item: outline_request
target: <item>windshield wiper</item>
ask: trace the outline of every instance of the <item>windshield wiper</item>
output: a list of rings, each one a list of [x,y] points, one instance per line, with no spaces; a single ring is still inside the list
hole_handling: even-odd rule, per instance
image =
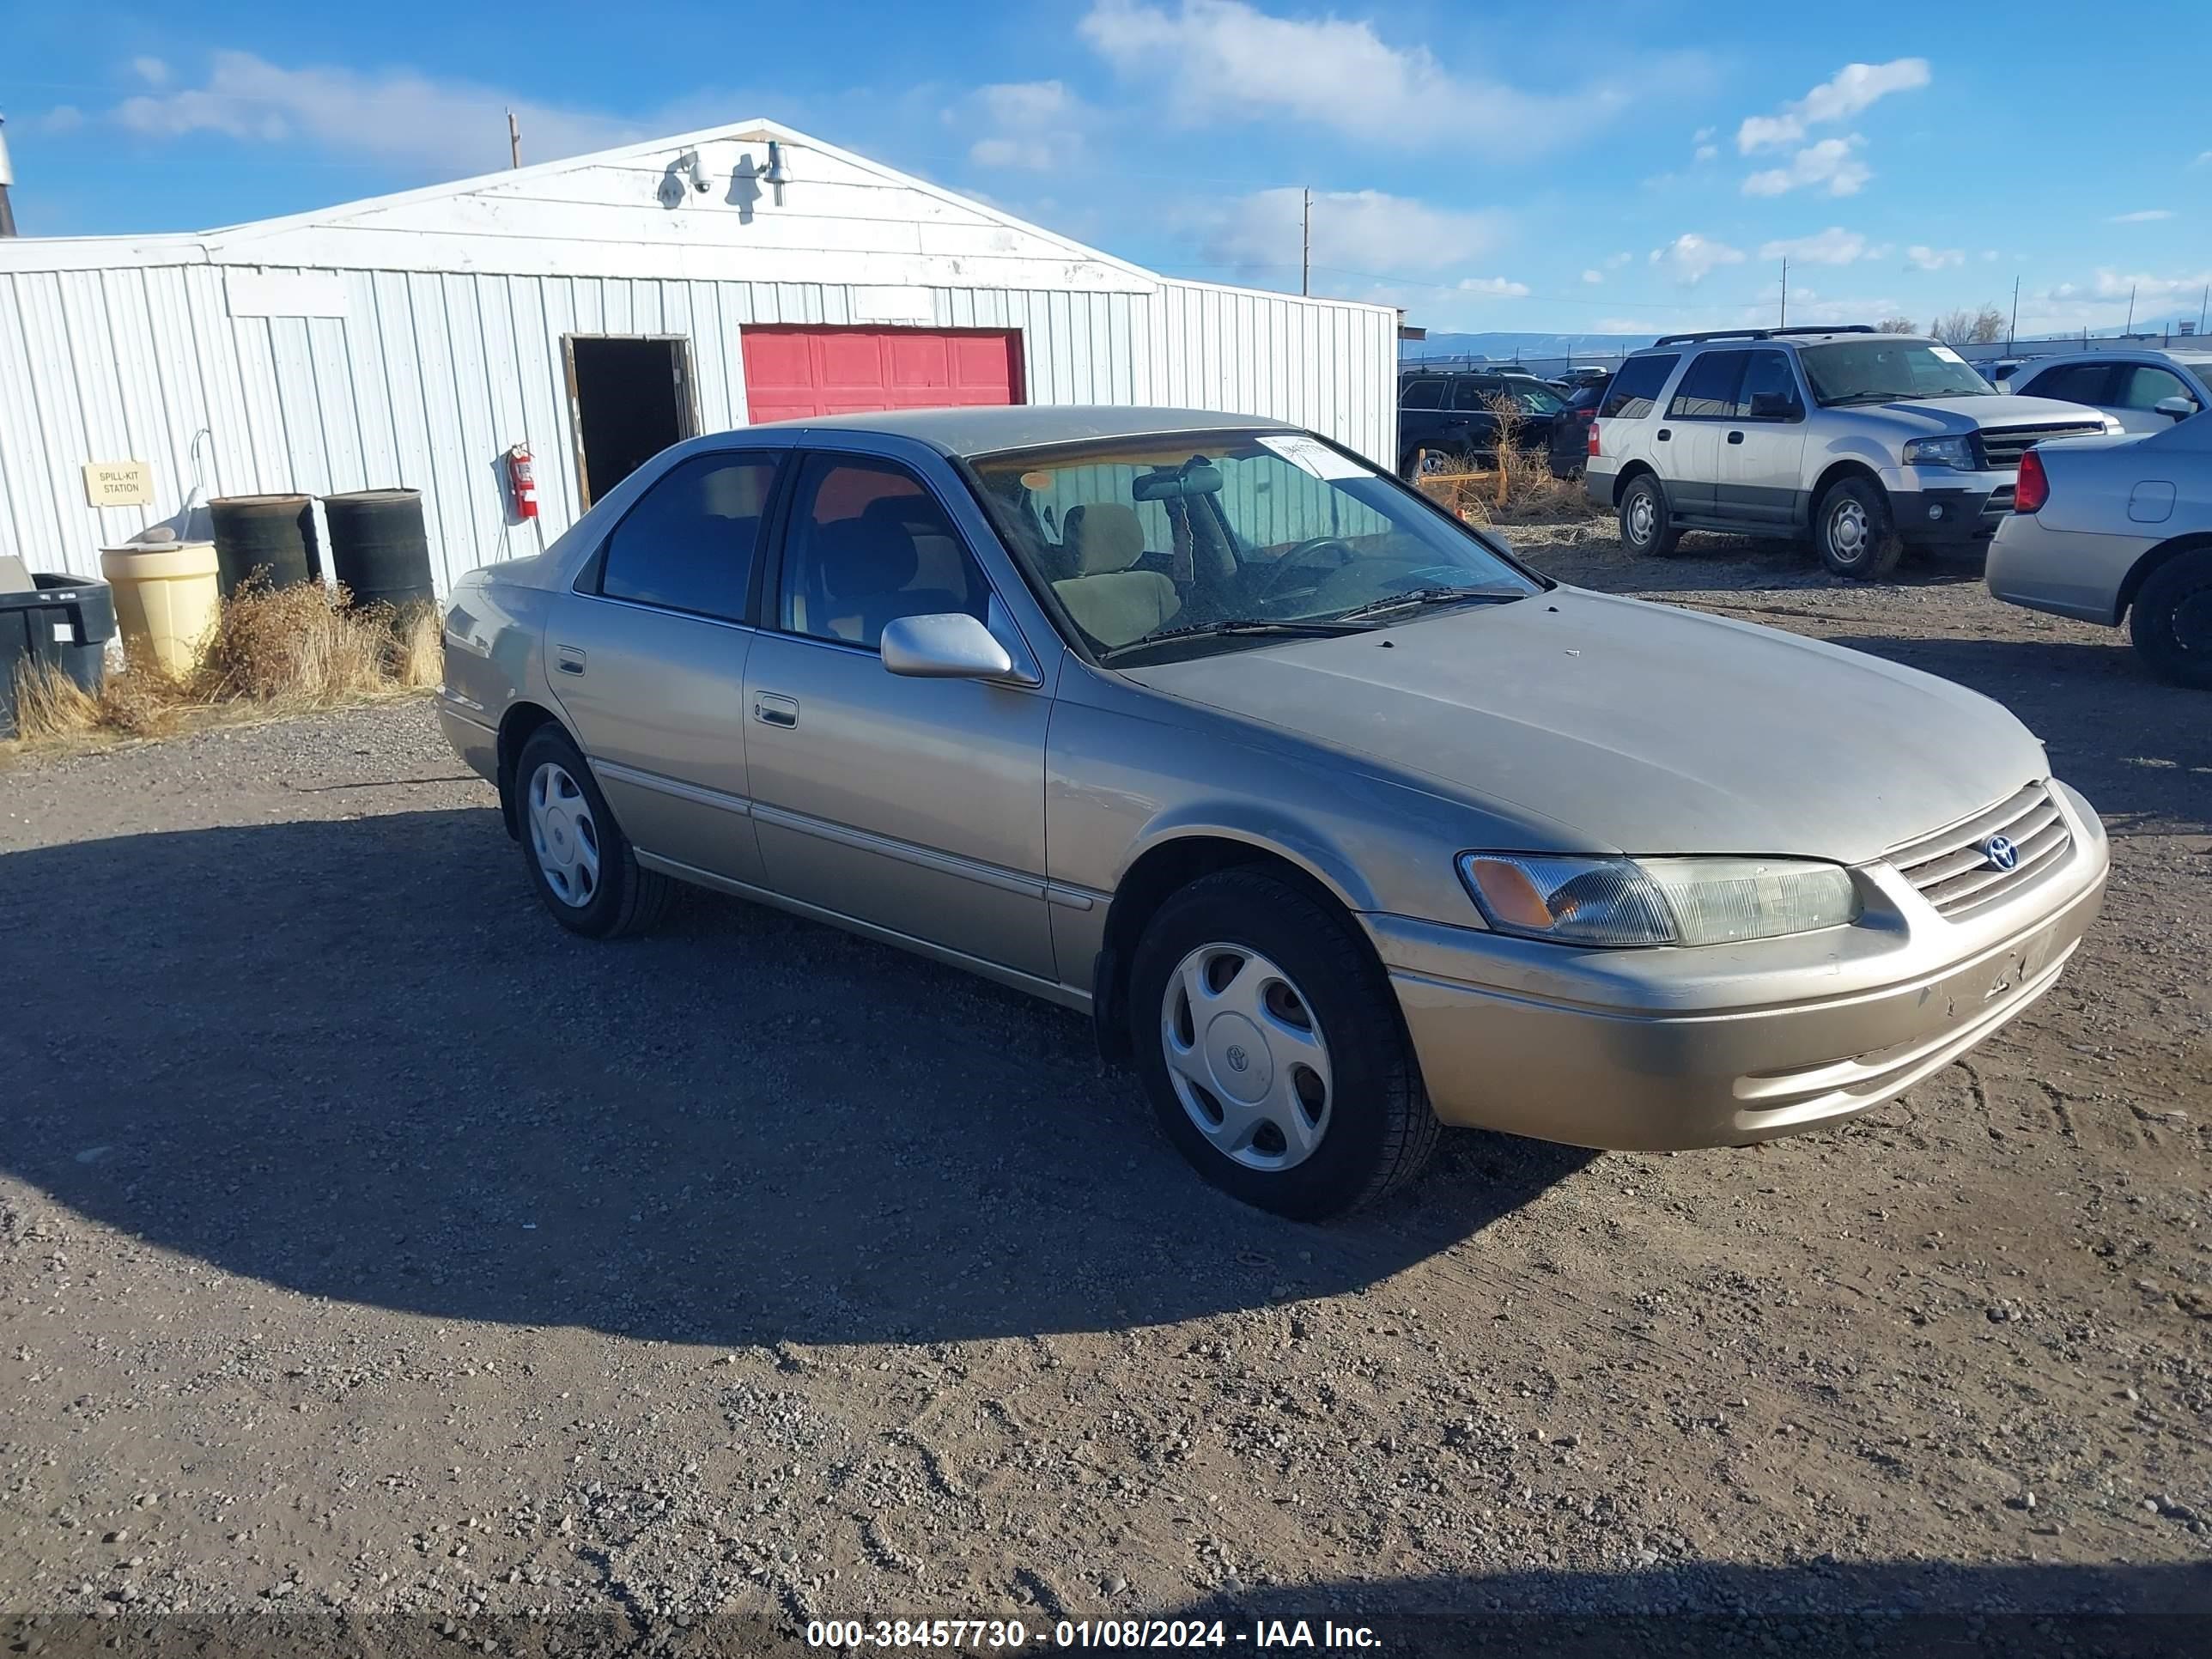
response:
[[[1107,651],[1102,656],[1110,658],[1141,648],[1176,641],[1210,636],[1273,635],[1291,637],[1333,637],[1369,630],[1370,624],[1338,617],[1324,619],[1232,619],[1185,625],[1153,633]]]
[[[1503,592],[1493,589],[1446,586],[1433,586],[1413,588],[1386,595],[1339,614],[1334,620],[1342,621],[1380,616],[1394,611],[1443,603],[1509,603],[1526,596],[1521,593]]]

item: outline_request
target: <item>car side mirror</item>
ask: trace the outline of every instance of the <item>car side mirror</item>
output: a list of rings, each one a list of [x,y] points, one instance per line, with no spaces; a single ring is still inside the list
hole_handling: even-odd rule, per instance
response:
[[[2197,406],[2191,398],[2182,396],[2175,396],[2160,400],[2153,405],[2154,412],[2163,414],[2175,422],[2190,418],[2198,412]]]
[[[885,671],[902,677],[944,679],[989,679],[1012,675],[1014,665],[1007,651],[980,619],[957,612],[903,617],[885,624],[879,641],[879,655]]]

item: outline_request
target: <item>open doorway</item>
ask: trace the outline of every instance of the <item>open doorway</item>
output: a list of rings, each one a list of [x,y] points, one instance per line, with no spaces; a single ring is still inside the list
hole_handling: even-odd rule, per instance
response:
[[[563,339],[582,507],[587,508],[654,454],[697,431],[691,393],[688,340],[679,337],[569,337]]]

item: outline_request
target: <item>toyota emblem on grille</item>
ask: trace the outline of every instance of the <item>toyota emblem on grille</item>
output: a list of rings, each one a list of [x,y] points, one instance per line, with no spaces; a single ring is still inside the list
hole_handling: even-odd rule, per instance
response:
[[[2010,839],[2002,835],[1993,835],[1983,842],[1981,848],[1989,866],[1999,872],[2009,872],[2015,868],[2019,859],[2018,848]]]

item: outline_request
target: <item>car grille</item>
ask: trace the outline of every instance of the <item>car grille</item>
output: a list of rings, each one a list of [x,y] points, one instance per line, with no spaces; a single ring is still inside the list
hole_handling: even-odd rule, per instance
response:
[[[2045,783],[2029,785],[2012,798],[1946,830],[1890,853],[1890,861],[1942,915],[1955,918],[2012,896],[2019,888],[2055,868],[2070,844],[2070,831]],[[2012,844],[2017,860],[2010,871],[1996,867],[1986,851],[1991,839],[2001,836]]]
[[[1986,470],[2017,470],[2022,453],[2036,443],[2054,439],[2101,434],[2105,429],[2102,422],[2080,422],[2031,426],[1984,428],[1977,434]]]

